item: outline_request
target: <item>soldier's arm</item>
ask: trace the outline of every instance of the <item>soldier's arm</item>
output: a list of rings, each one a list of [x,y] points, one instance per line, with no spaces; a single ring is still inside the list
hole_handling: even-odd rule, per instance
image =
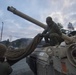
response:
[[[46,36],[47,31],[48,33],[48,28],[47,28],[41,33],[39,33],[39,36],[42,37]]]
[[[46,34],[48,31],[48,26],[42,33],[42,34]]]

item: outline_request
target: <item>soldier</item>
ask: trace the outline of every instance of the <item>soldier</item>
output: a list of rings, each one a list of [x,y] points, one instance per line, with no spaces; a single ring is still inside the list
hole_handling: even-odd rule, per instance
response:
[[[51,43],[49,44],[53,46],[59,43],[60,44],[63,39],[61,38],[62,34],[59,28],[55,22],[53,21],[51,17],[47,17],[46,19],[47,27],[44,31],[43,30],[42,37],[43,35],[46,43]]]
[[[8,75],[12,72],[12,68],[11,67],[8,63],[5,57],[5,53],[7,48],[6,47],[5,45],[1,44],[0,45],[0,75]]]

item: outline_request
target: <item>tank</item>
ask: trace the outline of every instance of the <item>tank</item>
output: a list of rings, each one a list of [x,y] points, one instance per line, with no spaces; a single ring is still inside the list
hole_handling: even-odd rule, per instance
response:
[[[62,41],[60,45],[52,46],[43,46],[39,48],[37,48],[37,44],[32,52],[31,49],[29,51],[31,52],[26,55],[25,53],[26,60],[27,59],[26,61],[29,66],[34,73],[36,75],[76,75],[76,37],[75,35],[70,37],[63,33],[62,34],[62,39],[64,39],[63,43]],[[12,12],[16,15],[17,15],[37,25],[45,29],[46,29],[47,26],[44,24],[38,21],[33,18],[32,18],[21,12],[16,9],[16,8],[8,6],[8,7],[7,9]],[[37,43],[38,45],[41,40]],[[38,39],[37,40],[38,42]],[[35,40],[34,41],[35,43]],[[27,51],[28,53],[28,50]]]
[[[7,9],[9,11],[10,11],[16,15],[17,15],[33,23],[37,25],[38,26],[43,27],[41,28],[46,29],[47,26],[44,24],[40,22],[29,16],[19,11],[15,8],[11,6],[12,7],[8,6]],[[62,33],[62,38],[68,41],[74,40],[73,39],[63,34]]]

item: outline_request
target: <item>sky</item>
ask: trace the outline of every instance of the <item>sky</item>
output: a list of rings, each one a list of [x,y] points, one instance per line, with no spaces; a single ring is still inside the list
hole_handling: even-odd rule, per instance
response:
[[[38,26],[37,25],[30,22],[14,14],[7,10],[8,5],[9,6],[12,6],[23,13],[45,24],[46,24],[46,19],[48,16],[52,17],[53,21],[57,23],[61,23],[63,26],[63,28],[67,29],[67,26],[70,21],[76,29],[76,0],[0,0],[0,33],[1,33],[2,23],[3,21],[3,32],[2,39],[0,40],[5,40],[9,39],[11,41],[22,38],[31,38],[35,37],[38,33],[41,33],[44,29]],[[1,38],[1,35],[0,36]]]

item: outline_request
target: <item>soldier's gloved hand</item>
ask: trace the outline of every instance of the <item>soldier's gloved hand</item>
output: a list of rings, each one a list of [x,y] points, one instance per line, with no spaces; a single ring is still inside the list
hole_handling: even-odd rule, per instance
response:
[[[43,35],[41,33],[37,34],[41,37],[43,37]]]
[[[43,37],[47,36],[47,34],[42,34]]]

